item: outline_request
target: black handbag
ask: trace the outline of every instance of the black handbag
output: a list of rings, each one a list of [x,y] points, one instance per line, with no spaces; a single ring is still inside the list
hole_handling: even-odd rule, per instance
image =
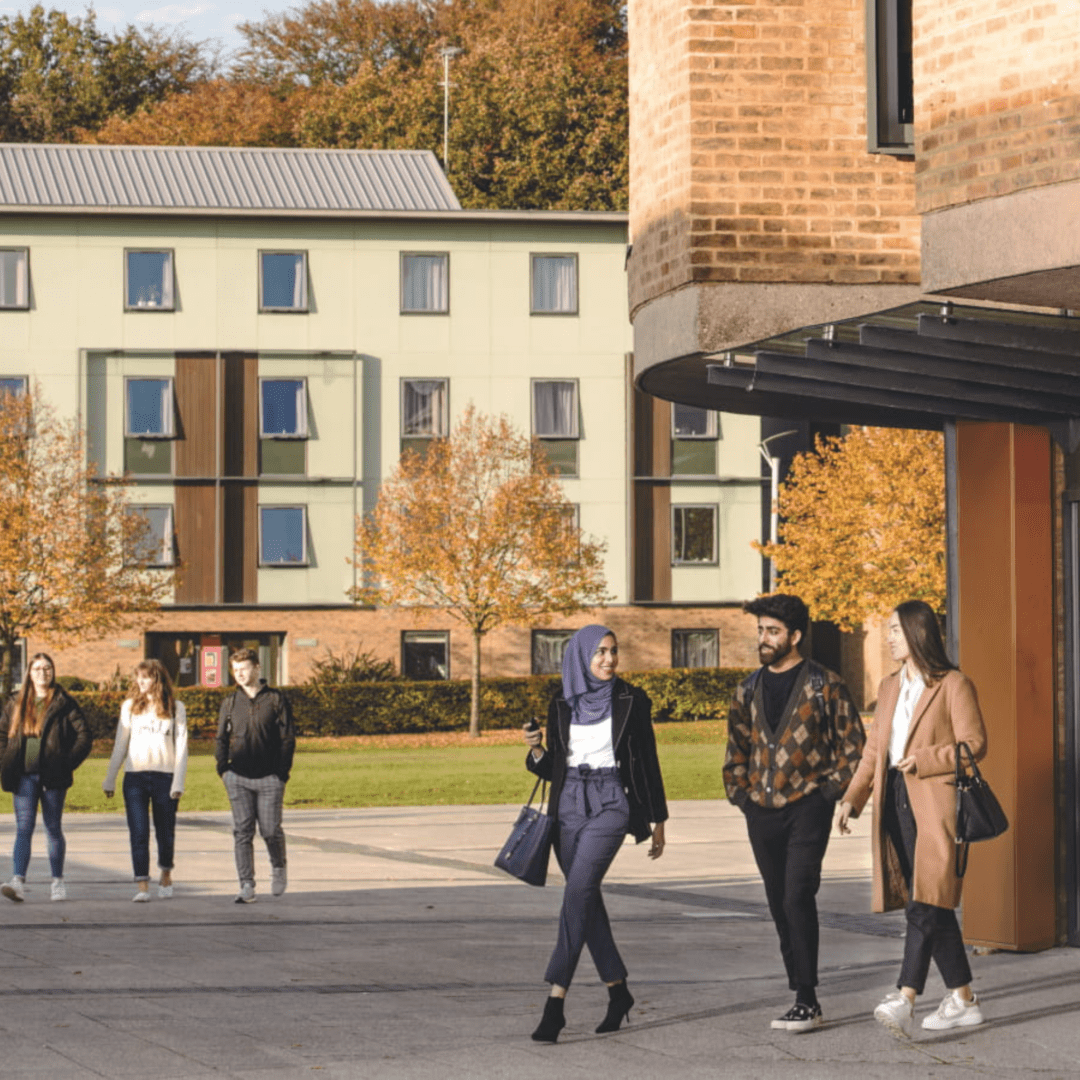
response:
[[[538,778],[527,803],[521,810],[508,838],[495,860],[494,865],[530,885],[541,886],[545,885],[553,837],[554,819],[542,809],[546,793],[546,782]],[[539,803],[535,809],[532,805],[537,790],[544,784]]]
[[[958,877],[963,877],[966,871],[969,843],[996,838],[1008,829],[1008,820],[997,799],[982,776],[968,744],[959,741],[956,745],[955,784],[957,790],[956,845],[956,872]],[[965,753],[971,772],[969,776],[966,770],[963,757]]]

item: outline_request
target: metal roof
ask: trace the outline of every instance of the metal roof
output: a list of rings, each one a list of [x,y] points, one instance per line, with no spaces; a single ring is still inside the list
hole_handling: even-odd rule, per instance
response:
[[[152,147],[0,143],[0,210],[97,210],[173,213],[299,213],[460,211],[461,207],[433,152],[420,150],[357,150],[191,147]]]

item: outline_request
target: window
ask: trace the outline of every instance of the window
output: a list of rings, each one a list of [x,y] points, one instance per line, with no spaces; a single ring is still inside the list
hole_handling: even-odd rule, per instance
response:
[[[533,675],[560,674],[562,670],[562,662],[566,647],[574,632],[570,630],[533,630],[532,635],[531,660],[531,670]]]
[[[260,438],[303,439],[308,437],[306,384],[305,379],[273,379],[265,378],[260,380]]]
[[[27,309],[29,305],[29,248],[0,248],[0,309]]]
[[[672,666],[676,668],[702,668],[719,666],[719,631],[715,629],[695,629],[691,630],[672,630]]]
[[[9,394],[20,395],[27,392],[27,377],[23,376],[12,377],[12,376],[0,377],[0,395]]]
[[[718,416],[716,412],[690,405],[676,404],[672,406],[672,475],[716,475],[716,442],[719,432]]]
[[[259,255],[260,312],[304,312],[308,311],[307,252],[284,252],[262,251]]]
[[[18,638],[14,643],[12,658],[11,685],[15,690],[21,685],[26,669],[26,642],[24,638]]]
[[[579,429],[578,384],[576,380],[546,380],[534,379],[532,383],[532,412],[533,434],[543,441],[543,448],[554,471],[562,475],[576,476],[578,472],[578,449]]]
[[[259,553],[259,563],[263,566],[307,566],[306,535],[306,512],[304,506],[260,506]]]
[[[142,439],[170,439],[174,436],[173,382],[171,378],[127,378],[126,383],[126,412],[125,433],[128,437]]]
[[[717,509],[715,505],[685,505],[672,507],[672,564],[713,564],[717,563],[716,548],[716,521]]]
[[[421,454],[425,454],[431,439],[447,437],[449,427],[448,392],[449,388],[447,379],[402,379],[401,384],[401,452],[409,449]]]
[[[170,311],[174,309],[173,252],[169,250],[126,250],[125,255],[125,306],[127,310],[157,310]]]
[[[531,314],[555,314],[576,315],[578,311],[577,278],[577,255],[535,255],[531,255]]]
[[[718,435],[717,415],[714,411],[694,406],[675,403],[672,408],[672,437],[676,439],[716,439]]]
[[[912,0],[867,0],[867,8],[868,148],[870,152],[910,156],[914,155],[913,124],[912,10]]]
[[[406,631],[402,634],[402,658],[401,669],[404,676],[408,678],[431,680],[444,680],[450,678],[449,651],[449,632],[441,631],[430,632]]]
[[[128,507],[128,513],[139,516],[145,521],[146,530],[136,546],[132,563],[149,567],[170,567],[175,564],[174,545],[173,510],[171,505],[147,506]]]
[[[401,253],[401,313],[435,313],[440,314],[448,312],[449,276],[449,254]]]

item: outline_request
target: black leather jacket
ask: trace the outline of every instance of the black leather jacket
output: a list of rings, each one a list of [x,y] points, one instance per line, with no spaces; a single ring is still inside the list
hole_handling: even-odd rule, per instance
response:
[[[43,787],[52,790],[67,789],[73,784],[73,772],[89,754],[93,740],[90,728],[79,706],[71,696],[57,685],[42,727],[39,773]],[[18,695],[14,695],[7,703],[0,718],[0,787],[7,792],[15,791],[23,774],[24,755],[22,738],[9,739],[9,732],[18,702]]]
[[[616,763],[630,809],[628,831],[639,843],[651,836],[650,824],[667,821],[668,813],[651,718],[651,701],[644,691],[616,678],[612,702],[612,735]],[[530,750],[527,754],[526,765],[529,770],[551,783],[549,806],[556,817],[567,765],[571,712],[569,705],[560,692],[549,706],[545,753],[537,761]]]

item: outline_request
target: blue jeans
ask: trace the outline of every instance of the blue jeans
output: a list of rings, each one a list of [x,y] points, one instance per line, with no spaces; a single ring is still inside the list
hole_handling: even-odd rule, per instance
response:
[[[152,808],[158,855],[158,867],[163,870],[171,870],[173,866],[174,844],[177,800],[172,799],[170,793],[174,774],[158,771],[125,772],[123,790],[135,881],[149,880],[149,853],[150,813]]]
[[[16,821],[16,835],[13,854],[14,876],[26,878],[31,852],[31,841],[36,822],[38,801],[40,801],[43,819],[48,839],[48,854],[52,876],[57,879],[63,876],[64,861],[66,849],[65,839],[61,830],[61,821],[67,790],[43,789],[39,774],[22,775],[13,797],[14,810]]]

